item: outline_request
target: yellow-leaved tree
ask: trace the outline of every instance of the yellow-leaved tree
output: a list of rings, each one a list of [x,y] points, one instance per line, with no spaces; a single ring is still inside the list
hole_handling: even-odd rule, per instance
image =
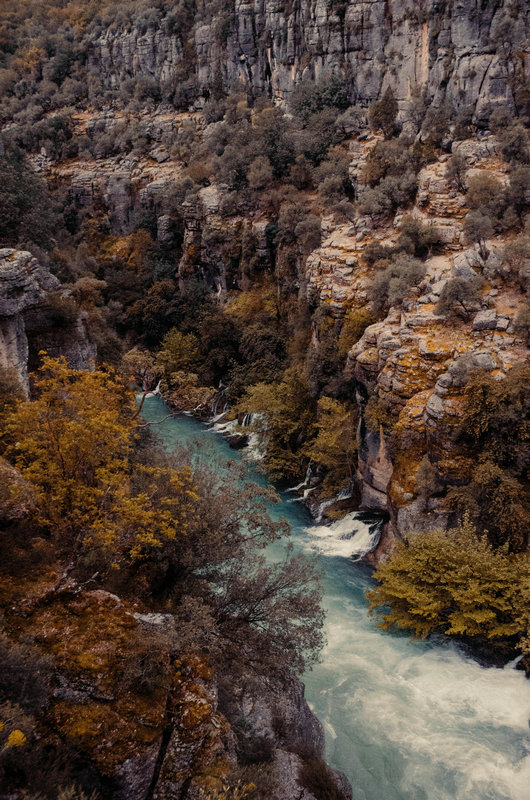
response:
[[[185,532],[188,519],[194,514],[195,496],[189,471],[132,465],[130,459],[137,418],[133,396],[113,372],[101,369],[90,372],[70,369],[64,358],[54,359],[44,355],[35,386],[35,399],[19,401],[12,412],[7,415],[3,429],[4,454],[35,489],[35,522],[51,533],[58,545],[74,558],[80,548],[112,547],[114,551],[128,558],[146,555],[149,549],[159,547],[165,539],[173,539]]]
[[[422,638],[434,632],[473,639],[496,640],[517,639],[524,636],[528,629],[530,601],[530,564],[528,556],[509,554],[507,543],[495,551],[485,536],[479,536],[467,517],[456,529],[448,531],[436,530],[419,534],[409,544],[401,543],[389,560],[379,564],[375,577],[380,583],[368,593],[372,611],[379,608],[380,626],[385,629],[397,628],[409,630]]]

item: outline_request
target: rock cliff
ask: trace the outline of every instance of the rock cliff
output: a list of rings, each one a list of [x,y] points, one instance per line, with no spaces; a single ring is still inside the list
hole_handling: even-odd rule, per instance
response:
[[[39,350],[45,349],[52,356],[64,355],[73,368],[85,369],[90,367],[96,355],[95,347],[88,336],[84,316],[79,311],[68,308],[68,314],[61,312],[61,302],[68,298],[67,292],[61,288],[60,282],[28,252],[5,248],[0,250],[0,367],[15,369],[24,390],[28,390],[28,362],[31,367],[37,366]]]
[[[284,101],[302,78],[334,70],[343,74],[348,86],[351,101],[367,105],[391,85],[403,112],[414,90],[421,87],[436,104],[445,99],[459,107],[472,105],[478,119],[497,104],[514,106],[514,86],[524,58],[522,51],[528,11],[515,3],[492,0],[411,1],[397,3],[386,0],[293,0],[234,0],[228,4],[200,3],[186,20],[175,20],[170,11],[161,21],[124,26],[118,22],[89,43],[88,68],[103,81],[106,88],[117,88],[130,78],[152,78],[165,85],[183,81],[207,94],[218,81],[252,91],[267,91],[270,96]]]
[[[75,754],[77,768],[86,784],[116,800],[203,800],[220,792],[234,768],[257,761],[267,762],[270,800],[318,800],[299,780],[299,771],[307,759],[322,759],[324,748],[324,731],[304,700],[304,685],[294,678],[282,685],[244,674],[235,690],[233,676],[220,677],[204,656],[180,654],[161,648],[162,637],[169,641],[176,632],[173,615],[165,613],[142,613],[138,605],[101,589],[89,590],[71,579],[57,592],[49,576],[37,570],[31,596],[15,582],[7,581],[0,594],[10,593],[12,603],[5,629],[16,640],[20,635],[29,637],[39,645],[32,653],[40,671],[38,680],[44,685],[44,712],[40,718],[41,736],[59,736]],[[342,774],[329,771],[336,797],[351,800],[351,788]],[[157,656],[145,673],[145,656]]]

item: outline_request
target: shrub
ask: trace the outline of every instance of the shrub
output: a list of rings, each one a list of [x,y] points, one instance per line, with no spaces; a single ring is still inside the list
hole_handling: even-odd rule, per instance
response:
[[[334,72],[327,72],[316,81],[309,79],[304,79],[293,91],[290,102],[290,108],[292,112],[303,124],[308,124],[309,118],[327,108],[331,108],[339,110],[345,109],[348,105],[348,99],[343,77]]]
[[[322,759],[315,757],[310,758],[305,758],[300,768],[298,779],[301,785],[313,796],[318,800],[345,800],[345,795],[338,787],[332,771]]]
[[[529,267],[530,257],[530,237],[524,233],[507,243],[504,249],[502,261],[509,268],[508,277],[517,282],[523,291],[527,291],[530,287],[530,271]]]
[[[295,187],[300,190],[311,188],[313,180],[313,166],[304,155],[298,155],[290,169],[290,180]]]
[[[0,415],[12,410],[18,400],[23,398],[24,394],[22,386],[20,382],[20,376],[15,368],[0,368]]]
[[[271,164],[269,160],[266,156],[259,156],[253,160],[247,173],[247,178],[249,186],[253,189],[263,189],[269,185],[273,179],[273,172]]]
[[[530,341],[530,306],[526,305],[519,309],[514,320],[514,328],[518,335],[525,339],[528,344]]]
[[[395,257],[391,264],[376,276],[369,290],[369,297],[372,302],[372,307],[375,313],[379,313],[388,305],[392,306],[401,303],[410,288],[417,285],[425,275],[425,268],[424,264],[412,256],[402,253]]]
[[[44,247],[50,247],[52,238],[59,226],[59,218],[45,182],[35,174],[20,151],[8,148],[5,156],[0,155],[0,243],[13,246],[19,243],[32,242]]]
[[[408,205],[413,199],[417,190],[417,178],[413,171],[407,171],[400,176],[388,175],[373,189],[365,189],[360,192],[359,199],[359,208],[361,213],[374,215],[394,213],[400,207]]]
[[[399,177],[408,172],[418,172],[420,164],[416,156],[400,139],[390,141],[378,142],[368,154],[366,162],[361,175],[361,181],[373,188],[379,184],[383,178],[390,176]]]
[[[396,125],[396,121],[398,110],[398,105],[392,90],[389,86],[380,100],[375,102],[369,107],[368,118],[372,130],[381,130],[387,140],[394,133]]]
[[[69,327],[75,323],[79,314],[79,309],[73,297],[63,292],[59,291],[50,293],[47,298],[45,311],[48,325],[53,328],[65,328]]]
[[[430,106],[427,111],[425,117],[422,127],[422,132],[423,138],[426,142],[434,147],[440,147],[444,141],[449,135],[450,130],[451,110],[447,103],[443,103],[439,106]]]
[[[530,167],[521,165],[513,168],[511,172],[509,186],[506,193],[506,202],[516,211],[517,215],[521,218],[528,208],[530,204],[529,188],[530,184]]]
[[[498,217],[502,211],[505,205],[503,187],[499,180],[487,172],[483,171],[477,175],[472,176],[469,180],[468,185],[468,190],[466,196],[466,203],[472,211],[479,211],[493,218]]]
[[[435,312],[440,315],[449,316],[455,315],[467,319],[472,310],[476,311],[481,299],[480,288],[481,282],[478,278],[469,280],[457,277],[446,282],[439,297]]]
[[[525,587],[530,577],[530,571],[527,558],[508,555],[505,549],[494,551],[484,536],[477,536],[474,527],[467,521],[457,528],[447,532],[438,530],[419,534],[407,544],[401,542],[388,561],[380,564],[375,575],[380,584],[368,592],[372,612],[386,605],[391,610],[379,612],[380,626],[384,629],[398,628],[410,631],[423,638],[434,632],[471,638],[497,641],[519,636],[525,631],[527,623],[527,593]]]
[[[419,258],[426,258],[429,254],[432,248],[440,242],[439,232],[432,223],[424,224],[410,215],[405,215],[399,225],[400,235],[398,242],[398,248],[407,251]]]
[[[447,163],[445,173],[445,177],[451,186],[452,186],[462,193],[466,192],[468,188],[466,180],[467,163],[465,158],[459,154],[455,154],[450,157]]]
[[[465,240],[469,243],[479,243],[481,257],[485,260],[488,255],[488,251],[486,247],[486,240],[492,236],[494,232],[494,228],[490,217],[485,215],[482,211],[471,211],[466,217],[464,224],[464,234]]]
[[[338,353],[341,358],[346,358],[353,345],[360,340],[366,328],[374,322],[374,319],[368,308],[362,308],[358,309],[352,309],[346,313],[342,326],[338,341]]]
[[[303,154],[312,164],[317,165],[325,156],[330,147],[339,143],[342,137],[334,124],[336,110],[329,108],[324,109],[312,115],[307,122],[304,128],[295,135],[296,150],[298,154]]]
[[[38,649],[26,644],[22,646],[12,643],[0,631],[0,661],[2,665],[0,672],[0,702],[6,702],[15,703],[25,711],[33,715],[38,714],[47,705],[53,670],[53,659],[43,655]]]
[[[365,407],[363,417],[367,427],[371,432],[379,434],[381,426],[384,432],[390,432],[394,426],[395,420],[381,400],[374,395],[370,397]]]
[[[526,164],[530,163],[530,150],[528,142],[528,132],[522,124],[518,124],[505,127],[499,131],[499,137],[502,154],[506,161],[511,162]]]

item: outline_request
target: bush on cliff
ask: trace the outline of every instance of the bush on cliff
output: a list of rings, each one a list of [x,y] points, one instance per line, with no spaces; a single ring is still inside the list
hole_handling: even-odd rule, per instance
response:
[[[466,520],[457,528],[447,532],[438,530],[419,534],[408,543],[401,543],[389,560],[379,565],[375,575],[380,584],[368,592],[372,614],[378,610],[379,625],[384,629],[398,628],[411,631],[421,638],[436,632],[448,635],[499,642],[506,639],[515,640],[526,632],[528,621],[530,566],[526,557],[509,555],[506,547],[494,551],[485,536],[479,536],[470,522]]]
[[[372,284],[369,288],[369,298],[372,302],[372,309],[375,314],[381,314],[384,309],[390,306],[401,304],[410,288],[417,286],[425,275],[425,265],[417,259],[402,252],[393,261],[390,265],[377,274]]]

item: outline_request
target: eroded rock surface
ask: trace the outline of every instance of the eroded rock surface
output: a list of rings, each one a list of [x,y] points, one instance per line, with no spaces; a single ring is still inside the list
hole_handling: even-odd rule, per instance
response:
[[[352,101],[369,104],[390,84],[403,109],[414,87],[422,86],[437,103],[445,97],[458,106],[472,105],[479,117],[497,104],[514,106],[509,77],[512,58],[503,48],[498,34],[509,10],[508,4],[498,0],[457,0],[448,4],[431,0],[421,5],[411,0],[391,4],[380,0],[357,0],[345,4],[328,0],[305,0],[295,5],[274,0],[238,0],[213,12],[209,4],[201,6],[178,28],[166,16],[156,25],[112,26],[90,43],[89,68],[101,76],[107,88],[116,87],[129,78],[148,77],[167,83],[183,79],[207,91],[220,76],[227,86],[240,84],[242,88],[264,90],[272,97],[285,100],[302,77],[336,69],[348,80]],[[512,22],[512,35],[523,48],[526,18],[520,16]]]
[[[49,304],[52,297],[59,298],[67,296],[59,281],[28,252],[5,248],[0,250],[0,367],[14,369],[24,389],[28,390],[28,360],[36,359],[39,350],[44,349],[52,356],[64,355],[73,368],[82,369],[92,368],[96,353],[95,347],[89,338],[84,317],[80,312],[60,329],[49,320]]]

